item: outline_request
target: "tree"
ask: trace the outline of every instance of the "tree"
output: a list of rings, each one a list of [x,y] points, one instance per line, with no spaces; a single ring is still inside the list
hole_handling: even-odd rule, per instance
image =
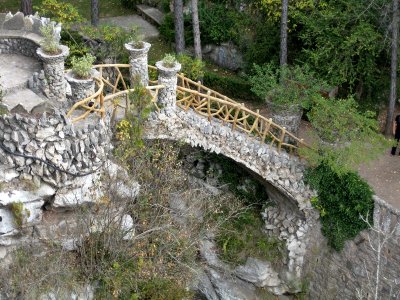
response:
[[[282,4],[281,23],[280,44],[280,66],[282,66],[287,64],[287,39],[288,25],[287,27],[288,19],[288,0],[282,0]]]
[[[20,10],[22,11],[24,15],[32,15],[33,13],[32,4],[32,0],[21,0],[21,6]]]
[[[97,27],[99,20],[99,0],[91,0],[91,23],[92,25]]]
[[[192,18],[193,28],[194,44],[195,58],[196,58],[201,60],[202,58],[201,44],[200,31],[199,21],[198,10],[198,0],[193,0],[191,1],[192,7]]]
[[[391,66],[390,93],[388,109],[386,122],[385,133],[386,136],[390,136],[392,133],[392,125],[397,94],[396,88],[397,78],[397,70],[398,40],[398,28],[399,24],[398,7],[398,0],[393,0],[393,5],[392,26],[392,34],[391,57]]]
[[[174,15],[175,31],[175,35],[176,53],[179,54],[183,52],[185,48],[184,30],[184,26],[183,5],[183,0],[174,0]]]

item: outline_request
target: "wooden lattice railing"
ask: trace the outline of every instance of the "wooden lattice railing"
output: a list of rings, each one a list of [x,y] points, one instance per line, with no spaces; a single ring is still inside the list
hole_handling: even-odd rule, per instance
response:
[[[123,116],[129,111],[130,105],[128,94],[135,90],[130,88],[126,78],[129,78],[129,64],[103,64],[93,66],[93,68],[97,70],[99,75],[95,78],[96,84],[96,92],[91,96],[79,101],[73,105],[67,114],[68,117],[71,117],[73,122],[76,122],[85,118],[92,112],[99,112],[102,118],[103,118],[107,109],[112,109],[111,123],[117,118],[118,109],[123,109]],[[146,87],[152,98],[152,103],[158,111],[157,98],[159,90],[165,86],[160,85],[152,85]],[[79,110],[83,112],[77,117],[72,118],[73,115]],[[157,81],[152,81],[153,83],[157,83]]]
[[[205,87],[198,83],[188,80],[185,78],[181,78],[182,83],[190,88],[178,86],[177,105],[186,111],[192,109],[197,113],[208,118],[210,122],[212,118],[219,120],[224,124],[231,124],[232,130],[240,130],[245,132],[250,136],[256,137],[263,143],[268,142],[272,145],[274,145],[279,149],[286,148],[290,153],[302,146],[308,147],[303,140],[298,138],[286,130],[286,128],[280,126],[273,122],[272,118],[267,118],[261,115],[258,110],[255,112],[249,109],[243,104],[238,103],[220,94]],[[199,92],[206,90],[206,94]],[[195,85],[196,90],[192,89]]]
[[[233,130],[240,130],[245,132],[249,135],[257,138],[264,143],[268,142],[280,149],[285,148],[291,152],[302,146],[308,147],[303,140],[298,138],[282,127],[273,122],[272,118],[267,118],[261,115],[258,110],[255,112],[241,104],[199,83],[186,78],[183,74],[178,74],[177,99],[177,106],[185,110],[191,109],[200,115],[207,117],[210,122],[213,119],[219,120],[224,124],[230,124]],[[126,78],[129,78],[129,64],[104,64],[94,66],[99,72],[99,78],[96,78],[97,91],[91,96],[76,103],[66,115],[70,117],[77,108],[82,108],[86,111],[81,115],[73,119],[73,122],[83,119],[92,111],[100,113],[103,118],[106,110],[110,106],[112,110],[112,121],[116,118],[118,108],[124,110],[124,115],[130,108],[130,102],[128,96],[129,92],[133,91],[126,82]],[[157,105],[157,96],[160,89],[165,87],[157,84],[157,68],[153,66],[149,66],[149,84],[146,88],[152,96],[152,101],[158,111],[160,109]],[[88,104],[93,102],[93,106]]]

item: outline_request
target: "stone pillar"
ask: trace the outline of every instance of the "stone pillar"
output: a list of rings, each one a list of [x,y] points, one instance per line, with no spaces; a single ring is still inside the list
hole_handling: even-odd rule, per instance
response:
[[[47,88],[42,92],[51,100],[60,101],[64,101],[66,97],[66,87],[64,73],[64,62],[66,58],[69,54],[69,47],[60,44],[61,53],[55,55],[47,54],[40,48],[37,49],[37,53],[43,62],[44,73],[47,84]]]
[[[78,102],[94,94],[95,92],[95,82],[94,78],[100,76],[99,72],[94,69],[92,69],[90,78],[88,79],[79,79],[75,77],[73,72],[71,71],[65,74],[66,79],[70,85],[71,89],[71,94],[66,97],[71,100],[74,103]]]
[[[128,50],[129,54],[130,71],[131,85],[131,89],[134,85],[134,80],[136,76],[140,77],[140,80],[143,86],[148,86],[149,77],[148,74],[148,52],[152,44],[146,42],[142,42],[143,46],[142,48],[137,48],[134,44],[130,43],[125,44],[125,48]]]
[[[161,105],[162,107],[175,109],[176,105],[176,98],[177,78],[177,74],[181,68],[181,64],[176,62],[173,67],[165,67],[162,61],[157,61],[156,65],[158,72],[158,84],[166,87],[159,90],[157,103]]]

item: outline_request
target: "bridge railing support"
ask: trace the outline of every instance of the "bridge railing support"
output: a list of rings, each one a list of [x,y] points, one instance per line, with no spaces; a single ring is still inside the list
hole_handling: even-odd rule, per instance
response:
[[[128,50],[129,54],[130,76],[131,84],[131,88],[133,88],[135,79],[139,78],[143,86],[148,86],[149,81],[148,68],[148,52],[152,44],[146,42],[142,42],[143,47],[139,48],[131,43],[125,44],[125,48]]]
[[[181,68],[181,64],[176,62],[173,67],[168,67],[164,66],[162,61],[157,61],[156,65],[158,72],[158,85],[162,85],[166,87],[160,90],[158,96],[157,103],[159,107],[163,108],[176,109],[176,104],[177,74]]]

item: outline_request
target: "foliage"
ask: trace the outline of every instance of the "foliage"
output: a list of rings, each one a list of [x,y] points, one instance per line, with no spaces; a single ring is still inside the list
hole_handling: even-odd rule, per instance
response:
[[[134,152],[138,147],[140,148],[144,146],[142,138],[144,124],[148,117],[151,111],[151,100],[152,98],[147,89],[137,80],[133,91],[128,94],[130,105],[130,111],[126,114],[126,118],[119,122],[116,127],[116,137],[120,142],[115,151],[117,156],[124,160],[129,156],[133,155],[132,151]]]
[[[10,209],[14,217],[15,225],[18,227],[22,227],[22,225],[24,225],[30,216],[30,211],[26,208],[24,206],[22,202],[12,202],[10,205]]]
[[[393,143],[378,132],[378,122],[374,117],[374,113],[369,111],[363,112],[359,111],[356,101],[351,97],[347,99],[327,99],[320,96],[314,98],[313,106],[307,114],[309,121],[315,130],[315,134],[313,148],[319,150],[305,149],[300,150],[308,159],[311,165],[318,165],[323,161],[331,166],[336,172],[340,173],[355,167],[362,162],[367,162],[378,157],[381,154]]]
[[[122,6],[129,9],[136,9],[136,5],[141,3],[141,1],[139,0],[120,0]]]
[[[248,101],[255,100],[259,99],[251,92],[250,87],[250,83],[244,79],[237,76],[231,76],[221,75],[217,73],[209,71],[205,71],[203,82],[206,86],[219,92],[229,97],[236,99],[244,99]]]
[[[379,96],[379,92],[375,94],[375,89],[381,78],[382,71],[386,72],[384,66],[388,64],[389,60],[385,54],[387,44],[381,26],[385,27],[385,10],[383,1],[363,1],[355,0],[347,1],[342,0],[338,1],[326,1],[325,5],[317,9],[313,9],[300,15],[301,30],[299,37],[304,45],[303,50],[303,60],[308,63],[324,78],[336,85],[340,85],[343,89],[347,89],[353,94],[356,88],[362,88],[361,93]]]
[[[58,40],[54,31],[54,26],[50,23],[40,27],[40,31],[43,36],[43,38],[40,43],[41,47],[42,48],[44,52],[51,54],[59,54],[61,50],[60,49],[60,45]]]
[[[22,246],[10,253],[13,258],[9,265],[0,269],[0,289],[4,298],[9,299],[40,299],[45,294],[51,292],[54,297],[58,299],[65,299],[71,295],[71,292],[80,284],[86,284],[80,281],[75,263],[75,254],[70,253],[63,251],[57,246],[49,244],[47,248],[39,243],[34,246]],[[51,247],[51,251],[47,250]]]
[[[259,210],[252,208],[248,208],[240,212],[228,222],[224,223],[216,238],[217,245],[221,250],[220,254],[222,259],[235,265],[244,264],[248,257],[253,257],[270,261],[276,263],[282,259],[284,246],[283,243],[274,238],[266,236],[262,229],[264,225],[260,215]],[[223,207],[216,215],[217,218],[222,216],[226,213]]]
[[[135,26],[131,26],[130,30],[128,32],[128,43],[132,44],[135,47],[139,49],[144,47],[143,43],[144,35],[140,33],[140,30],[138,26],[134,25]]]
[[[86,79],[90,78],[93,65],[94,61],[96,60],[96,58],[90,54],[86,54],[85,56],[79,57],[74,56],[71,60],[72,70],[75,75],[79,78],[82,79]]]
[[[182,66],[181,71],[185,76],[195,81],[200,80],[203,78],[204,74],[205,63],[201,60],[196,58],[193,59],[193,58],[189,56],[184,54],[181,54],[177,56],[177,60],[181,65]]]
[[[71,25],[84,21],[80,14],[74,5],[63,1],[51,0],[43,0],[39,6],[35,6],[34,9],[41,15],[50,18],[54,21],[62,24],[65,28],[69,29]]]
[[[100,25],[96,27],[90,26],[83,26],[79,29],[81,34],[90,38],[101,42],[101,46],[96,49],[96,54],[97,58],[101,61],[105,61],[107,58],[111,58],[113,60],[117,60],[120,64],[128,60],[128,54],[123,45],[129,41],[136,40],[138,37],[138,30],[136,26],[134,26],[127,31],[121,27],[107,24],[103,25]]]
[[[357,173],[350,171],[339,174],[331,166],[329,162],[323,161],[316,167],[307,171],[306,176],[307,183],[318,192],[318,198],[314,198],[312,203],[321,213],[322,232],[328,240],[329,245],[338,251],[342,249],[346,240],[353,238],[362,230],[369,226],[359,217],[368,215],[368,220],[372,221],[372,215],[374,207],[374,203],[372,197],[373,193],[371,189],[365,181],[361,179]]]
[[[304,108],[308,108],[311,104],[314,97],[320,93],[325,84],[319,80],[315,79],[314,75],[307,66],[292,66],[294,67],[284,66],[277,68],[272,64],[265,64],[261,66],[254,64],[254,74],[249,78],[251,85],[251,89],[259,98],[281,105],[300,105]]]
[[[162,63],[164,67],[170,68],[174,67],[177,62],[176,58],[174,54],[165,54],[165,55],[162,60]]]

